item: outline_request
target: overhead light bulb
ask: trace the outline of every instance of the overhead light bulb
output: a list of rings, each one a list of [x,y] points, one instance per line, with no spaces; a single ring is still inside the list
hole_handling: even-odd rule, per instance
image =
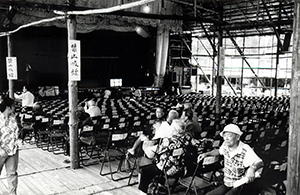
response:
[[[147,3],[143,8],[143,12],[146,13],[150,13],[151,9],[149,5]]]
[[[145,38],[151,37],[150,36],[150,35],[145,28],[138,26],[135,28],[136,33],[141,36]]]

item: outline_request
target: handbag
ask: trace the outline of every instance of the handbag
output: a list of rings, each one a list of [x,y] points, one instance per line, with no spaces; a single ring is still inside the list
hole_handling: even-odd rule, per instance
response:
[[[150,195],[163,195],[168,194],[168,190],[166,186],[165,186],[159,182],[159,176],[155,176],[157,177],[154,177],[151,181],[148,186],[147,194]]]

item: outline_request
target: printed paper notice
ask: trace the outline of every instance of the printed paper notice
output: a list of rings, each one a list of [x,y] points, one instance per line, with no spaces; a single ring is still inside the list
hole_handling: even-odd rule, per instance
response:
[[[81,63],[80,45],[80,41],[76,40],[70,40],[69,43],[69,50],[68,61],[69,77],[69,81],[80,81],[81,79]]]
[[[15,57],[6,57],[7,71],[7,79],[10,80],[15,80],[19,79],[17,77],[17,58]]]

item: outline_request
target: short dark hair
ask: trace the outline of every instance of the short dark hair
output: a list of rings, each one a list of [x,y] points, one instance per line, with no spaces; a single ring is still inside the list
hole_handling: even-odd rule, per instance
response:
[[[0,112],[4,112],[7,106],[8,107],[12,107],[10,106],[14,105],[14,100],[8,97],[4,97],[3,100],[0,105]]]
[[[193,118],[194,113],[193,112],[193,111],[189,109],[185,111],[185,117],[186,115],[188,119],[192,120]]]

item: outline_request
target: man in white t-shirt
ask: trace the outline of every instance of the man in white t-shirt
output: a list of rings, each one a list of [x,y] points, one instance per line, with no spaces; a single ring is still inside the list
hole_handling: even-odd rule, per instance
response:
[[[89,114],[91,118],[99,116],[101,116],[101,112],[100,108],[96,105],[96,103],[95,99],[92,99],[87,102],[86,103],[85,108],[84,106],[85,112]]]
[[[35,96],[29,91],[28,90],[27,86],[23,86],[23,93],[20,95],[16,94],[16,93],[14,94],[15,98],[21,100],[22,102],[22,107],[25,108],[32,108],[34,104]]]

